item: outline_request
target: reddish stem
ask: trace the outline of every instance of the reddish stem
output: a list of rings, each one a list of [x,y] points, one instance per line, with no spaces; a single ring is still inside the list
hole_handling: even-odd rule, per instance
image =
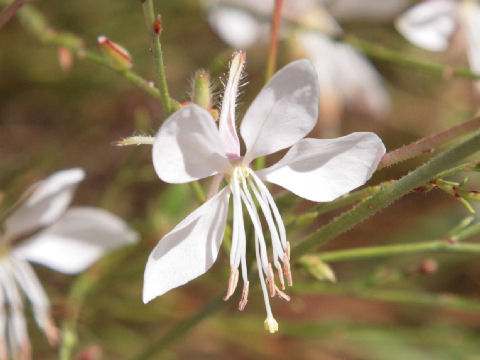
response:
[[[390,152],[384,155],[378,167],[380,169],[405,160],[427,153],[433,153],[438,147],[442,146],[451,141],[479,130],[480,128],[480,117],[476,117],[463,123],[428,137],[426,137]]]
[[[271,37],[270,41],[268,57],[265,82],[267,82],[271,78],[275,71],[277,59],[278,47],[279,30],[281,18],[281,14],[283,5],[283,0],[275,0],[275,5],[274,12],[272,17],[271,26]]]
[[[0,14],[0,29],[9,21],[11,17],[13,17],[22,6],[30,0],[16,0],[5,8]]]

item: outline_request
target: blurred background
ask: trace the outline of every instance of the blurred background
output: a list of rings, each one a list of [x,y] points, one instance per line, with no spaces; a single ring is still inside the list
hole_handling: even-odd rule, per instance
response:
[[[101,206],[125,218],[143,236],[138,246],[116,252],[77,277],[61,275],[40,267],[35,268],[52,301],[54,318],[59,326],[72,315],[72,306],[79,309],[76,331],[78,335],[77,359],[130,359],[150,348],[178,322],[194,314],[226,288],[229,268],[225,251],[207,274],[144,305],[141,300],[143,272],[148,255],[159,239],[198,205],[189,185],[166,185],[159,180],[153,169],[149,147],[115,147],[115,141],[136,134],[154,135],[164,118],[160,102],[107,68],[76,58],[70,70],[64,72],[59,65],[56,47],[42,43],[14,17],[0,32],[0,190],[3,197],[1,208],[6,208],[32,183],[60,169],[80,166],[88,175],[76,194],[75,204]],[[480,269],[476,255],[434,253],[330,263],[338,279],[336,284],[319,281],[295,265],[291,303],[273,300],[272,305],[281,329],[277,335],[269,335],[263,330],[264,307],[259,288],[252,289],[246,311],[237,312],[238,293],[219,311],[209,316],[192,330],[152,358],[171,359],[469,359],[480,359],[480,304],[475,303],[480,294]],[[388,151],[471,118],[478,108],[470,80],[438,76],[408,67],[371,59],[382,77],[390,98],[390,112],[381,117],[347,109],[341,116],[338,135],[358,131],[373,131],[380,135]],[[195,0],[159,0],[154,2],[162,17],[163,32],[161,36],[171,96],[182,102],[190,100],[192,76],[199,68],[208,70],[219,95],[233,49],[222,41],[207,23],[207,9]],[[128,48],[133,58],[133,70],[149,80],[154,80],[154,70],[140,1],[39,0],[34,3],[55,30],[71,32],[84,40],[87,48],[100,54],[96,36],[104,35]],[[412,193],[327,245],[322,251],[372,245],[380,245],[441,239],[469,214],[468,210],[451,196],[437,190],[424,194]],[[352,19],[340,21],[345,33],[398,51],[404,55],[427,61],[467,67],[465,54],[455,47],[444,53],[431,53],[412,46],[395,31],[392,16],[380,21]],[[238,120],[263,85],[268,46],[260,42],[247,49],[246,79],[238,108]],[[427,155],[379,171],[368,185],[400,177],[426,160]],[[35,359],[55,359],[58,351],[50,347],[28,313]],[[315,223],[290,234],[292,244],[340,213],[344,209],[322,215]],[[454,294],[473,300],[460,306],[434,306],[435,301],[424,301],[424,294],[439,299]],[[295,58],[288,35],[280,41],[278,68]],[[80,304],[76,302],[75,294],[82,282],[93,283]],[[292,213],[303,211],[314,205],[305,201],[297,201]],[[471,173],[468,187],[479,189],[479,177]],[[407,2],[394,16],[412,4]]]

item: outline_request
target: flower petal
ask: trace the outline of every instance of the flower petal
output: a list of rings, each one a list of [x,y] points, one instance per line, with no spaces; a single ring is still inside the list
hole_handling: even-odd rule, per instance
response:
[[[258,157],[270,154],[293,145],[312,130],[317,121],[318,111],[319,89],[316,72],[310,61],[304,59],[290,63],[277,72],[260,92],[247,111],[241,124],[241,135],[245,142],[247,150],[245,157],[246,163]]]
[[[73,207],[67,211],[60,220],[35,236],[22,242],[14,248],[14,254],[20,258],[46,266],[62,273],[73,274],[84,270],[96,261],[108,251],[118,247],[136,242],[138,235],[121,219],[112,213],[98,208],[88,207]]]
[[[163,237],[150,254],[145,270],[144,276],[143,301],[146,303],[174,288],[184,284],[206,272],[213,264],[217,258],[223,237],[227,218],[230,193],[229,186],[225,188],[190,214],[169,233]]]
[[[27,234],[50,224],[57,220],[63,214],[70,203],[78,183],[84,179],[85,175],[84,171],[78,167],[57,172],[31,186],[22,196],[19,201],[20,205],[5,221],[5,234],[7,237],[14,238]]]
[[[427,50],[436,51],[443,51],[448,47],[449,39],[453,33],[457,25],[455,15],[458,8],[458,2],[454,0],[437,0],[433,1],[426,1],[418,4],[412,7],[399,17],[395,23],[397,30],[406,38],[415,45]]]
[[[239,49],[244,49],[251,46],[260,39],[267,37],[268,31],[267,25],[258,21],[257,19],[246,11],[226,5],[216,5],[209,10],[208,17],[208,22],[215,32],[224,42],[233,47]]]
[[[279,185],[306,199],[313,201],[330,201],[364,184],[372,175],[385,152],[385,148],[380,138],[375,133],[360,132],[334,139],[304,139],[292,147],[280,161],[272,166],[257,172],[258,176],[268,181]]]
[[[154,167],[158,175],[163,181],[171,183],[185,183],[212,175],[220,172],[227,171],[230,165],[226,157],[224,146],[215,123],[211,115],[205,110],[196,105],[189,105],[172,114],[161,127],[156,136],[153,146],[152,154]]]
[[[462,26],[467,42],[467,50],[470,67],[474,72],[480,72],[480,6],[478,3],[471,1],[465,1],[461,3],[460,14],[462,21]]]
[[[338,72],[340,75],[338,80],[341,91],[346,100],[347,105],[366,111],[377,116],[383,116],[388,112],[390,105],[389,97],[387,92],[383,85],[382,79],[378,72],[366,58],[349,45],[340,42],[336,44],[336,60],[339,68]]]

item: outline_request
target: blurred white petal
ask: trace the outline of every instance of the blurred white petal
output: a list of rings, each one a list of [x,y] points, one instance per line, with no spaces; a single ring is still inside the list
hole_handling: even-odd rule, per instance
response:
[[[227,218],[230,190],[227,186],[221,191],[189,215],[170,232],[161,239],[150,255],[145,269],[143,293],[143,301],[146,303],[172,289],[182,285],[203,274],[211,267],[217,258],[223,237]]]
[[[340,21],[353,21],[357,20],[368,21],[383,21],[387,22],[392,20],[396,16],[410,4],[410,2],[405,0],[334,0],[329,9],[334,17]]]
[[[456,15],[458,7],[458,2],[454,0],[433,0],[420,3],[412,7],[399,17],[395,23],[397,30],[412,43],[427,50],[436,51],[444,51],[448,46],[450,38],[457,26]]]
[[[70,274],[77,273],[84,270],[96,261],[108,251],[137,241],[137,236],[122,219],[107,211],[98,208],[88,207],[73,207],[67,211],[59,221],[36,235],[22,242],[13,250],[14,254],[20,258],[46,266],[60,272]]]
[[[84,171],[80,167],[56,172],[45,179],[36,183],[25,192],[19,201],[20,205],[6,220],[4,224],[5,228],[5,237],[14,238],[28,233],[37,230],[54,222],[65,212],[71,201],[75,190],[79,182],[83,180],[85,176]]]
[[[460,8],[460,15],[462,27],[466,38],[467,48],[467,53],[471,70],[480,74],[480,6],[477,2],[471,1],[464,1]]]

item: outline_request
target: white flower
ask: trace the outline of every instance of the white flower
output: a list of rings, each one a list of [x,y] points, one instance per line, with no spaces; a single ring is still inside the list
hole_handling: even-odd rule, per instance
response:
[[[390,106],[390,100],[379,73],[365,57],[349,45],[332,39],[332,37],[342,34],[343,30],[323,4],[327,1],[309,0],[299,0],[295,1],[285,1],[283,11],[282,33],[288,40],[297,57],[306,57],[311,60],[317,72],[321,92],[320,97],[320,108],[324,126],[328,135],[329,130],[337,131],[339,119],[344,109],[349,108],[381,117],[388,113]],[[245,48],[260,42],[268,42],[270,18],[274,8],[274,0],[203,0],[204,6],[208,8],[208,19],[209,23],[222,40],[234,48]],[[380,2],[385,0],[365,0],[360,3],[363,10],[373,2]],[[352,6],[345,3],[339,7],[347,8]],[[385,12],[390,8],[385,5]],[[333,2],[333,9],[337,8]],[[329,121],[332,125],[324,123]],[[380,6],[374,6],[377,10]]]
[[[138,235],[130,229],[125,222],[116,216],[102,209],[90,207],[74,207],[67,209],[78,184],[85,176],[83,170],[75,168],[57,172],[29,188],[14,206],[2,223],[3,230],[0,234],[0,360],[10,357],[14,359],[27,359],[31,357],[31,352],[23,306],[22,293],[29,299],[36,322],[52,345],[58,342],[58,331],[51,317],[49,300],[29,262],[37,263],[62,273],[71,274],[77,273],[87,268],[107,251],[123,245],[134,243]]]
[[[292,285],[290,269],[290,248],[282,219],[271,195],[262,180],[277,184],[304,198],[314,201],[330,201],[363,184],[372,175],[385,151],[382,141],[374,133],[355,133],[336,139],[323,140],[304,137],[312,130],[317,120],[319,92],[315,69],[307,59],[292,62],[276,73],[252,103],[241,122],[240,130],[246,149],[245,155],[241,155],[235,120],[235,106],[238,85],[245,60],[244,53],[238,52],[233,58],[223,100],[218,129],[210,113],[195,105],[188,105],[168,118],[159,130],[153,145],[153,163],[158,176],[164,181],[172,183],[184,183],[215,175],[213,183],[218,185],[224,176],[229,184],[189,215],[159,242],[150,255],[145,269],[143,299],[146,302],[205,273],[216,260],[225,231],[230,195],[233,199],[232,243],[230,257],[231,273],[225,300],[234,293],[239,277],[239,266],[244,286],[239,308],[243,310],[247,302],[249,283],[246,260],[246,246],[254,246],[267,314],[265,325],[270,332],[275,332],[278,326],[272,315],[268,295],[290,299],[283,291],[285,282]],[[291,147],[282,159],[272,166],[255,172],[250,166],[252,160]],[[254,226],[255,244],[247,245],[242,208],[245,208]],[[272,248],[270,260],[255,199],[263,213],[270,233]],[[280,287],[275,284],[273,267],[278,271]]]
[[[434,51],[443,51],[447,49],[451,38],[457,29],[461,31],[466,40],[467,54],[471,69],[475,72],[480,72],[480,6],[476,1],[468,0],[456,1],[458,0],[432,0],[417,4],[404,13],[396,22],[397,30],[412,43],[427,50]]]

